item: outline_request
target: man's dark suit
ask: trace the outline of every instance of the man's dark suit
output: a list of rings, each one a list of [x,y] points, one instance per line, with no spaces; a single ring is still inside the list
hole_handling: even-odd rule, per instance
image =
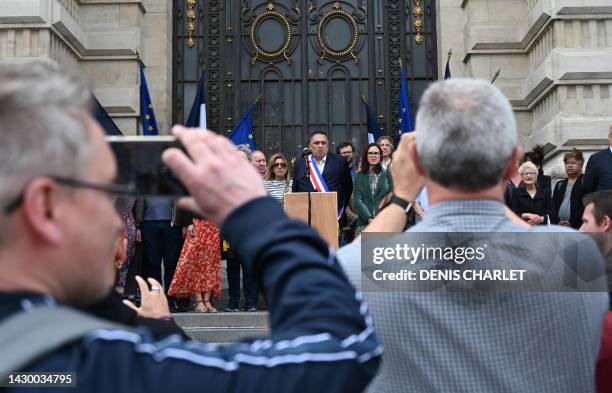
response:
[[[588,161],[583,179],[582,187],[585,195],[594,192],[612,189],[612,152],[608,146],[607,148],[592,155]]]
[[[327,153],[326,160],[322,176],[330,192],[337,191],[338,205],[339,210],[342,206],[347,206],[349,200],[352,194],[353,185],[348,164],[345,158],[341,156],[331,153]],[[305,159],[301,158],[296,160],[293,172],[293,181],[292,192],[314,192],[315,190],[306,174],[307,169]]]

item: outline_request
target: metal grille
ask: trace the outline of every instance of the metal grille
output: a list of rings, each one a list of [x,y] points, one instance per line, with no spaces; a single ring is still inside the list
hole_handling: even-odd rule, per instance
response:
[[[417,44],[413,0],[280,1],[240,0],[230,1],[198,0],[195,7],[197,14],[194,46],[189,48],[185,13],[187,8],[185,0],[177,0],[174,17],[173,121],[181,123],[186,118],[195,94],[200,67],[207,69],[206,96],[209,128],[223,134],[229,133],[253,100],[261,94],[261,99],[252,114],[256,143],[268,155],[280,151],[292,157],[301,150],[310,132],[318,128],[329,132],[333,145],[348,139],[360,147],[367,143],[366,116],[360,96],[364,96],[376,112],[385,135],[397,135],[400,86],[400,56],[406,68],[410,100],[414,112],[419,99],[428,84],[437,78],[435,0],[421,0],[423,43]]]

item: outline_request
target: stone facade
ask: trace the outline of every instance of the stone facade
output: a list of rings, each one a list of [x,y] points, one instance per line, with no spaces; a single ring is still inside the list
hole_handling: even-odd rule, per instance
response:
[[[131,135],[139,133],[139,72],[137,60],[139,55],[147,67],[145,71],[160,131],[166,133],[170,126],[171,78],[171,1],[163,0],[1,0],[0,5],[0,61],[24,61],[35,57],[67,66],[77,65],[89,78],[92,91],[123,132]]]
[[[452,48],[451,68],[453,76],[491,78],[497,69],[502,70],[496,83],[512,101],[520,130],[521,141],[527,149],[537,143],[549,144],[546,169],[555,175],[562,172],[561,154],[573,147],[592,152],[605,146],[607,130],[612,121],[612,4],[609,0],[439,0],[437,6],[440,71],[442,77],[448,50]],[[137,59],[139,54],[147,67],[145,71],[161,133],[168,132],[172,116],[172,0],[1,0],[0,5],[0,60],[18,61],[33,58],[42,58],[65,65],[79,65],[90,78],[92,90],[125,134],[139,134],[139,77]]]
[[[454,53],[451,62],[453,76],[492,78],[496,70],[502,70],[496,83],[510,99],[515,110],[522,144],[527,150],[536,144],[549,144],[545,170],[555,177],[564,175],[562,155],[574,147],[589,153],[607,146],[607,131],[612,122],[612,2],[608,0],[440,0],[438,18],[441,63],[445,62],[447,49],[452,48]]]

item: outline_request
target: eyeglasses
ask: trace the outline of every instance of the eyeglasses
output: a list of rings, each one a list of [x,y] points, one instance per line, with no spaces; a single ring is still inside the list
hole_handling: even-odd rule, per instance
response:
[[[283,163],[274,163],[273,166],[275,168],[286,168],[287,166],[287,164]]]
[[[54,176],[50,176],[51,179],[62,185],[77,188],[84,188],[102,191],[117,195],[133,194],[135,191],[135,186],[132,184],[125,185],[113,183],[97,183]],[[14,200],[5,207],[4,212],[5,216],[14,212],[23,202],[24,194],[23,190]]]
[[[524,176],[536,176],[539,174],[535,172],[525,172],[521,175]]]
[[[381,154],[378,152],[368,152],[367,155],[370,156],[378,156]]]

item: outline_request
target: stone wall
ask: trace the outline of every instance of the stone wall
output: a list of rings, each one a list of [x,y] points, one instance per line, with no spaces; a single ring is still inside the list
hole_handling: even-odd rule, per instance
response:
[[[527,150],[537,143],[550,144],[545,169],[554,175],[563,173],[562,154],[575,147],[589,153],[607,146],[607,131],[612,122],[612,102],[610,98],[612,87],[612,2],[608,0],[439,0],[439,13],[440,68],[443,73],[447,50],[452,47],[454,55],[451,61],[453,76],[477,77],[490,79],[498,68],[502,71],[496,82],[512,102],[518,122],[521,141]]]
[[[612,5],[609,0],[437,0],[440,73],[442,77],[448,50],[452,48],[451,68],[453,76],[491,78],[497,69],[502,70],[495,84],[502,89],[514,106],[522,142],[527,149],[537,143],[550,143],[552,148],[548,156],[547,170],[558,171],[561,154],[575,146],[589,153],[605,145],[607,128],[612,122]],[[139,134],[139,76],[137,60],[139,54],[147,67],[145,71],[161,134],[169,131],[172,115],[172,1],[164,0],[1,0],[0,5],[0,60],[20,61],[32,58],[40,58],[66,65],[79,65],[91,79],[92,90],[125,134]]]
[[[36,58],[54,62],[67,66],[77,65],[88,75],[93,92],[122,131],[126,134],[133,135],[141,132],[139,122],[139,90],[140,80],[137,59],[139,55],[147,67],[145,71],[160,131],[164,133],[168,131],[171,119],[171,65],[169,48],[171,44],[171,1],[161,0],[1,0],[0,5],[0,61],[21,61]]]

